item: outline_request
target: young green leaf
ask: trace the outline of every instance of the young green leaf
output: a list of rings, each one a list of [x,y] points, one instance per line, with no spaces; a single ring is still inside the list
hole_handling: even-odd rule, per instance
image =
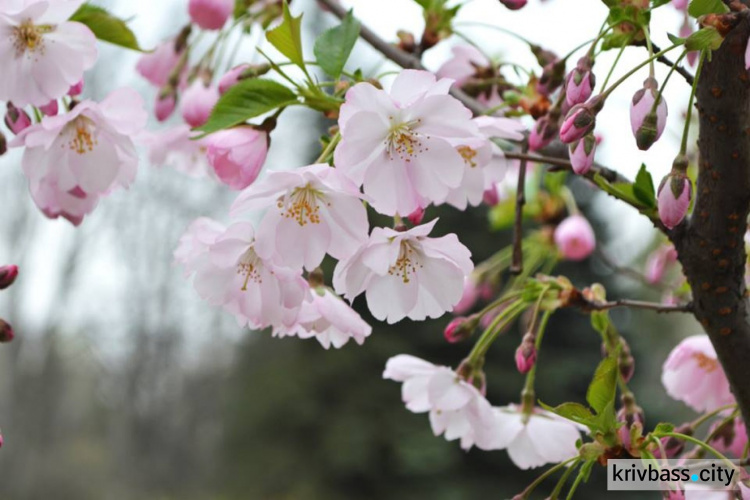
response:
[[[208,134],[240,124],[248,120],[279,108],[298,102],[295,93],[286,87],[272,80],[259,79],[242,80],[231,88],[223,95],[215,106],[207,123],[197,129]]]
[[[142,51],[134,34],[124,21],[110,14],[106,9],[86,3],[81,6],[71,17],[69,20],[79,22],[85,25],[93,32],[97,39],[123,47],[138,51]]]
[[[562,417],[585,426],[590,426],[595,421],[595,417],[589,409],[579,403],[569,402],[561,404],[556,407],[551,407],[541,402],[539,403],[544,409]]]
[[[656,195],[652,177],[646,168],[645,164],[642,164],[635,181],[633,188],[634,194],[637,199],[645,205],[650,208],[656,207]]]
[[[291,14],[288,4],[285,0],[283,6],[283,21],[280,25],[266,33],[267,40],[280,52],[284,55],[292,62],[301,68],[304,68],[304,60],[301,37],[301,25],[302,15],[295,18]]]
[[[596,331],[602,335],[606,333],[608,327],[610,322],[609,315],[607,311],[595,311],[591,313],[591,325]]]
[[[340,25],[332,28],[321,34],[317,39],[314,46],[314,52],[317,62],[324,71],[333,78],[339,78],[355,44],[359,36],[360,28],[360,23],[353,17],[351,9]]]
[[[689,35],[685,43],[685,48],[690,51],[707,49],[714,50],[718,49],[721,45],[724,39],[716,29],[712,27],[705,27]]]
[[[711,13],[725,13],[729,10],[722,0],[691,0],[691,1],[688,7],[688,11],[689,15],[696,18]]]
[[[586,397],[589,404],[598,414],[603,412],[609,403],[613,402],[615,398],[618,373],[618,362],[616,356],[610,356],[601,361],[597,368],[592,381],[588,389]]]
[[[666,423],[662,422],[662,423],[657,424],[653,432],[654,434],[659,435],[665,434],[673,432],[675,427],[674,425],[670,423]]]

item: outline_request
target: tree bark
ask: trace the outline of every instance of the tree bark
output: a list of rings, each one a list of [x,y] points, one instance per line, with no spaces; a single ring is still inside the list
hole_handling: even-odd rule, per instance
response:
[[[694,210],[691,219],[668,233],[675,245],[693,294],[694,314],[711,339],[746,424],[750,423],[750,326],[748,322],[745,281],[746,257],[744,239],[750,202],[750,78],[744,62],[744,55],[750,33],[750,12],[737,13],[736,22],[719,49],[713,52],[711,60],[706,59],[697,87],[697,107],[700,119],[699,148],[699,169]]]

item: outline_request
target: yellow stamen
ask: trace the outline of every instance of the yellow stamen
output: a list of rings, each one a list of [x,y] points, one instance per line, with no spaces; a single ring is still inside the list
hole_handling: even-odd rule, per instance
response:
[[[429,150],[429,148],[424,147],[420,139],[420,135],[413,129],[421,123],[421,118],[414,121],[392,125],[387,136],[385,141],[387,154],[392,161],[396,157],[409,163],[416,155]],[[393,121],[393,117],[389,118]],[[423,137],[429,138],[427,135]]]
[[[280,198],[277,203],[277,207],[281,210],[284,217],[296,220],[300,226],[304,226],[309,223],[314,224],[320,223],[320,213],[319,201],[323,199],[322,193],[308,184],[303,187],[295,188],[289,196],[285,198]]]
[[[413,248],[411,244],[407,241],[402,241],[400,246],[399,255],[394,265],[391,266],[388,271],[389,275],[399,275],[403,283],[406,284],[410,283],[411,279],[411,275],[415,274],[417,270],[423,267],[419,260],[417,252]]]

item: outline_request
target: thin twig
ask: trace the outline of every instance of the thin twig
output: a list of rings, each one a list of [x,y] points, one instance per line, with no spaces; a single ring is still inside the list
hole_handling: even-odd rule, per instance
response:
[[[513,238],[513,248],[512,263],[510,267],[510,273],[518,275],[523,271],[523,252],[522,248],[523,236],[522,230],[523,216],[523,208],[525,204],[525,183],[527,164],[528,159],[521,159],[519,170],[516,197],[515,218]],[[524,141],[521,154],[524,155],[528,152],[528,142]]]
[[[384,56],[403,68],[410,69],[425,69],[420,60],[420,59],[400,49],[396,46],[386,41],[366,26],[360,22],[361,27],[360,32],[360,36]],[[476,115],[480,115],[486,112],[488,108],[459,88],[452,88],[450,93]],[[343,19],[347,14],[347,10],[336,0],[319,0],[327,9],[339,19]]]
[[[671,313],[673,312],[688,313],[692,312],[693,308],[692,303],[673,305],[667,305],[659,303],[635,300],[623,299],[606,302],[589,302],[588,307],[592,310],[600,311],[623,307],[641,309],[652,310],[661,313]]]
[[[688,84],[692,87],[694,81],[694,77],[687,69],[682,66],[676,66],[675,71],[683,77]],[[657,61],[671,67],[675,66],[673,62],[665,56],[661,55],[663,56],[658,57]],[[652,43],[652,48],[654,52],[661,52],[661,49],[657,45]]]

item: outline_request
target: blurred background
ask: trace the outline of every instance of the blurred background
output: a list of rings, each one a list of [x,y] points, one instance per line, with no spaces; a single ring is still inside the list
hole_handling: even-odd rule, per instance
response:
[[[268,332],[248,332],[201,301],[171,259],[179,237],[193,218],[204,215],[224,220],[234,194],[209,179],[194,179],[144,159],[135,186],[107,197],[80,228],[44,218],[31,202],[20,167],[20,155],[14,151],[0,158],[0,263],[17,263],[22,270],[16,285],[0,294],[0,315],[14,325],[16,340],[0,347],[0,426],[6,441],[0,453],[0,499],[252,499],[507,498],[522,490],[540,471],[518,471],[503,452],[462,451],[457,443],[433,437],[425,414],[410,414],[401,402],[399,385],[380,379],[387,358],[403,352],[455,367],[471,348],[470,344],[447,345],[441,333],[449,318],[390,326],[373,321],[361,300],[354,305],[375,330],[362,348],[351,343],[339,351],[325,351],[314,341],[271,339]],[[479,21],[511,29],[561,55],[595,34],[607,12],[599,0],[533,0],[520,12],[509,12],[495,0],[473,0],[459,15],[465,34],[502,59],[528,66],[533,62],[525,44],[488,28],[470,24]],[[582,264],[559,267],[579,286],[602,281],[612,298],[632,296],[660,301],[661,293],[614,269],[612,263],[642,270],[645,256],[658,242],[648,222],[579,181],[570,185],[596,229],[600,253]],[[663,420],[690,418],[684,406],[667,398],[659,380],[661,365],[678,338],[701,331],[689,318],[619,310],[611,314],[635,353],[636,369],[633,385],[649,426]],[[586,387],[600,356],[600,341],[584,316],[572,311],[556,314],[540,358],[537,395],[549,404],[584,400]],[[646,75],[638,75],[614,95],[596,130],[604,136],[598,160],[632,178],[642,162],[646,162],[657,182],[669,169],[681,128],[688,87],[675,77],[667,95],[671,113],[666,137],[645,154],[636,149],[630,131],[627,103]],[[267,169],[285,169],[310,163],[319,153],[317,138],[331,125],[309,111],[286,112],[275,134]],[[143,46],[152,47],[187,23],[186,0],[116,0],[97,2],[130,21]],[[138,55],[102,45],[97,67],[87,74],[85,97],[100,99],[118,85],[138,88],[150,105],[156,93],[133,71]],[[509,232],[489,232],[486,207],[467,211],[439,210],[439,233],[456,232],[479,262],[510,242]],[[487,361],[488,399],[498,406],[517,401],[522,382],[512,360],[522,333],[513,327],[493,347]],[[399,28],[419,33],[423,24],[418,6],[411,0],[346,1],[363,21],[391,41]],[[294,0],[291,10],[305,13],[304,28],[309,39],[335,22],[312,1]],[[681,17],[667,7],[654,16],[654,37],[664,45],[666,29],[676,33]],[[350,67],[387,69],[389,64],[361,41]],[[426,53],[426,64],[435,70],[449,55],[453,40]],[[595,471],[591,486],[580,490],[580,498],[601,498],[603,471]],[[260,33],[252,33],[237,62],[255,60]],[[622,73],[644,58],[643,50],[629,49],[616,73]],[[613,55],[597,60],[597,73],[603,78]]]

